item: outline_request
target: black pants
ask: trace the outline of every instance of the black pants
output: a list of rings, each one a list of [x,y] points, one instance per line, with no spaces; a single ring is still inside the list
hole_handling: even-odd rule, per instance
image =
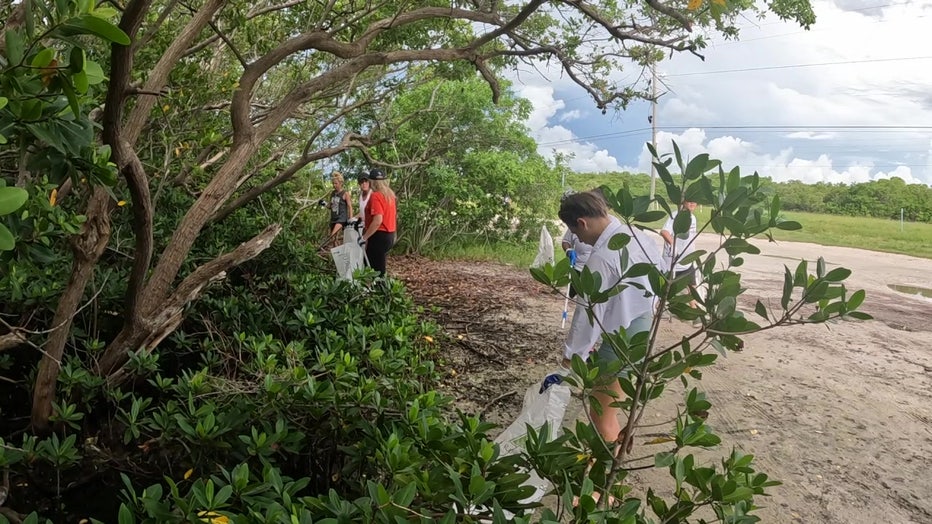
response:
[[[379,272],[380,276],[384,277],[386,272],[387,253],[395,243],[396,234],[394,232],[376,231],[368,240],[366,244],[366,253],[370,267]]]

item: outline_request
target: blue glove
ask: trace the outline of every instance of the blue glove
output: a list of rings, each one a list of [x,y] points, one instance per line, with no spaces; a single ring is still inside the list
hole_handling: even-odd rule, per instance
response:
[[[569,258],[571,267],[576,265],[577,255],[574,249],[570,249],[566,251],[567,257]]]

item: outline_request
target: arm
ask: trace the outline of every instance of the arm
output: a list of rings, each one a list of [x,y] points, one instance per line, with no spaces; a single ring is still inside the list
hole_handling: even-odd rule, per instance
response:
[[[343,197],[344,201],[346,202],[347,208],[347,217],[350,218],[354,217],[352,201],[349,191],[345,191]]]
[[[562,238],[561,244],[562,250],[566,251],[573,248],[573,235],[571,231],[567,229]]]
[[[671,233],[665,229],[661,230],[660,234],[664,240],[666,244],[673,246],[673,238]]]
[[[366,230],[363,235],[363,240],[368,240],[378,229],[382,223],[383,219],[383,214],[375,214],[377,215],[372,215],[372,219],[370,225]]]

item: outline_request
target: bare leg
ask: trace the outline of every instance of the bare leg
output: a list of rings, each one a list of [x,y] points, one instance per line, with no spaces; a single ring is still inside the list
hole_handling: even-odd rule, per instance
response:
[[[624,395],[618,380],[613,379],[594,390],[593,395],[601,407],[601,414],[599,414],[594,406],[590,407],[590,416],[596,428],[606,443],[610,445],[616,441],[621,431],[621,427],[618,418],[620,409],[610,405],[624,397]]]
[[[335,223],[330,233],[330,246],[337,246],[343,243],[342,235],[338,235],[343,228],[343,225],[339,223]]]

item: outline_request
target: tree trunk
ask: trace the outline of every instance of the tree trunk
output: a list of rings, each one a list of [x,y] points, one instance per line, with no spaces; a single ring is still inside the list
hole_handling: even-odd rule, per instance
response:
[[[87,219],[80,234],[72,239],[74,262],[72,272],[67,285],[61,296],[52,324],[53,329],[44,347],[45,352],[40,362],[33,395],[32,414],[32,427],[37,434],[47,434],[49,430],[49,418],[52,413],[52,404],[55,399],[57,378],[59,374],[61,361],[73,319],[98,260],[106,247],[110,238],[109,195],[102,187],[96,187],[88,204]]]
[[[149,297],[144,297],[139,306],[150,313],[137,322],[126,324],[121,332],[107,348],[98,363],[98,374],[107,377],[110,384],[119,384],[128,377],[123,368],[127,360],[128,350],[150,352],[155,349],[162,340],[176,329],[181,322],[185,306],[199,297],[204,288],[213,281],[223,278],[227,270],[253,258],[266,249],[282,230],[281,225],[275,224],[268,227],[259,234],[231,251],[199,267],[184,279],[172,294],[164,300],[156,303],[146,301]]]

